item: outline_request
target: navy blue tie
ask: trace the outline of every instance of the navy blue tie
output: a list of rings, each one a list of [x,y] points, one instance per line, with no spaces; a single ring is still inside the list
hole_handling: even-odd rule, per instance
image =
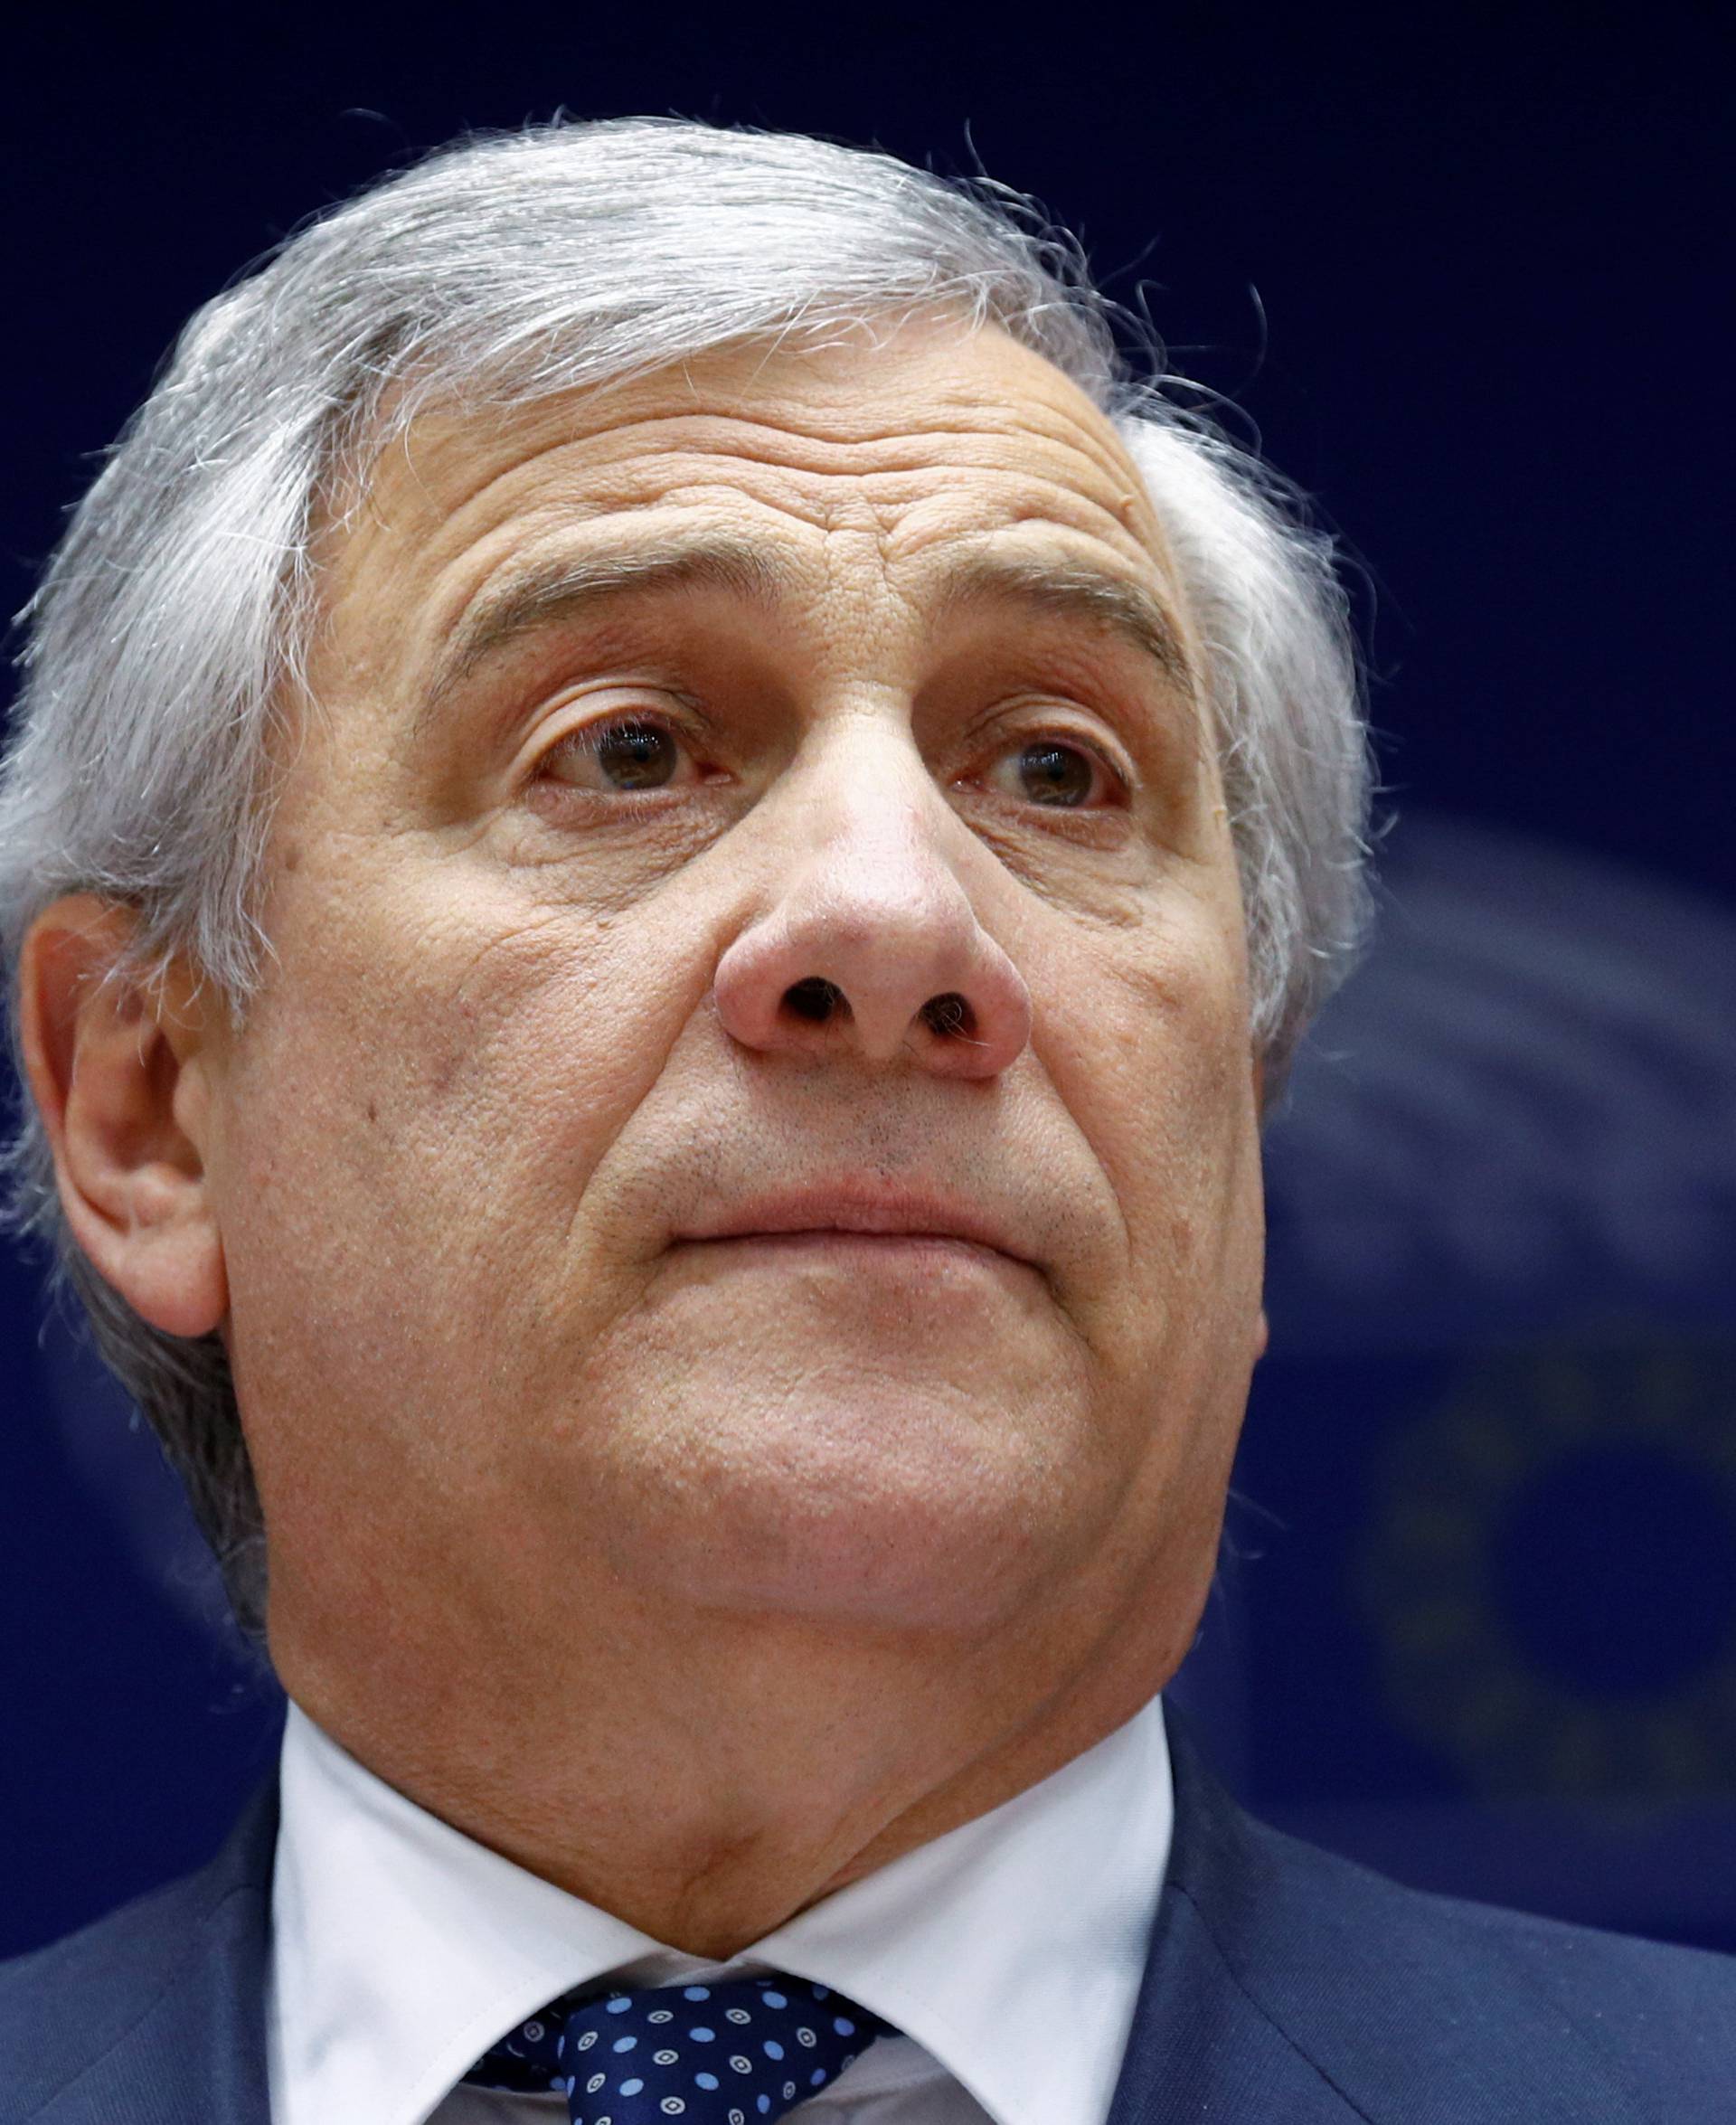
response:
[[[804,1979],[772,1976],[723,1982],[564,1996],[501,2040],[462,2077],[485,2087],[566,2093],[571,2125],[767,2125],[826,2086],[892,2026],[827,1987]]]

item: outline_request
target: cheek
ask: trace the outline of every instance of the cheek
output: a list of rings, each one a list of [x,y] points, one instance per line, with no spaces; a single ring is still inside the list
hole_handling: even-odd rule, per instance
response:
[[[241,1043],[237,1180],[269,1225],[273,1217],[324,1227],[330,1248],[347,1229],[441,1267],[484,1246],[505,1255],[567,1225],[590,1172],[658,1074],[704,986],[703,970],[662,949],[637,916],[531,904],[511,880],[449,862],[326,880],[320,892],[280,908],[275,973]]]
[[[1183,1306],[1234,1308],[1249,1279],[1251,1232],[1256,1284],[1260,1221],[1259,1145],[1241,938],[1209,910],[1188,910],[1188,918],[1153,921],[1076,951],[1048,1067],[1116,1195],[1127,1229],[1135,1303],[1168,1316]]]

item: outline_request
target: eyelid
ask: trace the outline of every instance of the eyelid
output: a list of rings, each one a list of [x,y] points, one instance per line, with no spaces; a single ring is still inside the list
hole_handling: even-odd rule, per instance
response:
[[[551,752],[571,747],[595,753],[600,751],[603,737],[622,728],[654,727],[691,747],[693,734],[661,712],[624,709],[598,716],[567,729],[544,750]]]
[[[691,755],[696,755],[706,741],[698,718],[669,705],[667,694],[660,701],[632,697],[633,690],[618,685],[593,695],[576,695],[569,706],[587,702],[593,713],[560,729],[552,739],[540,731],[528,768],[533,779],[558,752],[573,748],[596,756],[605,734],[624,725],[641,724],[664,730]]]
[[[517,787],[528,799],[536,792],[559,801],[604,807],[616,815],[685,798],[719,778],[708,772],[693,732],[679,719],[656,710],[625,705],[593,716],[565,730],[538,749],[523,772]],[[611,733],[633,730],[655,732],[673,742],[677,759],[668,779],[639,786],[615,783],[601,765],[604,742]]]

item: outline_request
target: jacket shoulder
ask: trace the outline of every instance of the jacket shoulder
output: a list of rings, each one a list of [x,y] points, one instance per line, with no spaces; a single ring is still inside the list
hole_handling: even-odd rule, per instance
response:
[[[200,1870],[135,1899],[71,1935],[0,1964],[0,2124],[33,2116],[80,2081],[127,2054],[185,1994],[222,1939],[234,1961],[248,1960],[234,1952],[255,1935],[267,1898],[276,1830],[276,1780],[253,1797],[217,1855]]]
[[[1736,1957],[1577,1924],[1409,1887],[1349,1859],[1250,1820],[1250,1842],[1276,1879],[1311,1906],[1330,1943],[1372,1977],[1370,1950],[1390,1966],[1390,1981],[1425,1979],[1445,2003],[1491,2011],[1559,2038],[1576,2034],[1593,2048],[1641,2065],[1653,2055],[1674,2065],[1695,2053],[1716,2064],[1725,2090],[1736,2085]]]
[[[1231,2027],[1317,2098],[1318,2114],[1401,2125],[1485,2125],[1597,2119],[1600,2125],[1705,2125],[1730,2117],[1736,2080],[1736,1958],[1610,1932],[1418,1890],[1268,1826],[1243,1811],[1211,1775],[1178,1722],[1170,1734],[1177,1791],[1177,1826],[1154,1958],[1201,2001],[1201,2041],[1216,2041]]]

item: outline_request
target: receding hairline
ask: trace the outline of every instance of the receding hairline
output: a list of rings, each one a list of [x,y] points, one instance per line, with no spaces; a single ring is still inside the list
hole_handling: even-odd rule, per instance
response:
[[[612,402],[659,377],[737,356],[759,364],[782,355],[815,357],[861,351],[863,337],[874,353],[885,353],[892,337],[907,331],[994,336],[1044,368],[1111,427],[1116,411],[1080,377],[1005,319],[976,315],[955,295],[836,298],[818,315],[795,315],[699,340],[676,351],[623,361],[599,373],[564,374],[529,386],[510,366],[473,365],[458,345],[443,352],[430,348],[417,365],[390,376],[377,392],[364,393],[335,421],[326,439],[309,519],[311,538],[343,530],[356,511],[366,506],[385,456],[395,448],[408,448],[413,434],[449,423],[461,430],[488,419],[521,417],[545,407],[552,414],[576,401],[608,413]],[[614,424],[607,417],[596,424],[599,430]]]

